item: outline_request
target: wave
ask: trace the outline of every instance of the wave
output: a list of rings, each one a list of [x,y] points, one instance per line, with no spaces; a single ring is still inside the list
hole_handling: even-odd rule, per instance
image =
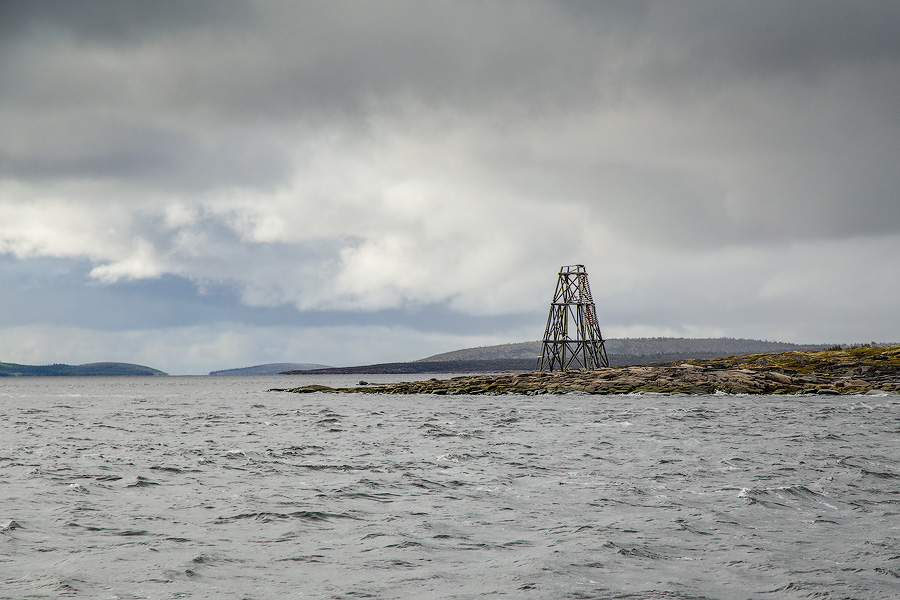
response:
[[[860,469],[860,474],[864,477],[872,477],[878,479],[895,479],[900,478],[897,474],[881,471],[875,471],[864,469]]]
[[[341,499],[364,500],[368,500],[383,503],[388,503],[393,502],[401,495],[399,494],[384,492],[347,492],[337,495],[336,497]]]
[[[860,459],[843,457],[837,461],[839,465],[853,469],[856,469],[859,475],[864,478],[871,478],[885,480],[900,479],[900,475],[889,470],[884,463]]]
[[[325,522],[334,519],[357,519],[354,516],[346,513],[330,513],[318,511],[295,511],[290,513],[262,512],[241,513],[233,516],[217,518],[213,523],[220,524],[226,524],[246,520],[252,520],[266,523],[287,520],[299,520],[307,522]]]
[[[326,555],[316,554],[312,554],[308,555],[303,555],[292,557],[276,559],[276,562],[291,562],[314,563],[322,563]]]
[[[160,484],[149,479],[141,476],[136,476],[132,482],[126,485],[127,488],[136,488],[156,486]]]
[[[189,469],[169,466],[159,465],[156,465],[148,467],[152,470],[159,471],[176,474],[192,472],[193,473],[201,472],[197,469]]]
[[[740,498],[747,499],[750,504],[757,504],[769,508],[782,508],[825,507],[836,510],[843,508],[843,504],[823,494],[814,491],[802,485],[755,489],[743,488],[739,494]]]
[[[663,555],[644,546],[635,546],[629,547],[620,545],[610,541],[603,545],[607,548],[614,549],[617,554],[624,556],[636,558],[642,558],[654,560],[659,560],[663,558]]]

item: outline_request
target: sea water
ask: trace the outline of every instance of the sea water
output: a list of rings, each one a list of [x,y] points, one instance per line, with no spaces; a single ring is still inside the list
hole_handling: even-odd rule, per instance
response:
[[[576,599],[900,598],[900,396],[559,395],[448,396],[278,393],[267,389],[308,383],[353,384],[359,378],[276,377],[54,378],[0,379],[0,598],[473,598]]]

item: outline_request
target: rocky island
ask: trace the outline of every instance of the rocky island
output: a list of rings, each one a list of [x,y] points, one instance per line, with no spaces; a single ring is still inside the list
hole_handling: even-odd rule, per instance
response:
[[[864,345],[848,348],[835,347],[819,351],[795,351],[746,355],[711,359],[691,359],[676,363],[605,368],[591,371],[537,372],[468,375],[444,379],[371,385],[361,381],[359,387],[333,388],[317,385],[271,390],[298,393],[318,392],[396,394],[494,394],[511,393],[527,395],[577,393],[597,394],[668,393],[710,394],[714,393],[747,394],[855,394],[873,391],[900,392],[900,345],[886,346]]]

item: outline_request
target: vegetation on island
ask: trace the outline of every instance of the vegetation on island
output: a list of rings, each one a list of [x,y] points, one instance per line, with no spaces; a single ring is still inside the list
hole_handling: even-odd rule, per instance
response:
[[[795,351],[752,354],[722,358],[702,359],[690,359],[683,361],[689,364],[711,368],[774,370],[786,374],[843,373],[850,375],[861,369],[871,370],[886,366],[890,371],[900,366],[900,345],[882,346],[871,344],[858,344],[846,347],[836,345],[824,350],[816,351]]]

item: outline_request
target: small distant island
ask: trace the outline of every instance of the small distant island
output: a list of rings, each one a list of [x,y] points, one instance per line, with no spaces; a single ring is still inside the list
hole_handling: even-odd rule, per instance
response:
[[[671,363],[603,368],[589,371],[535,372],[471,375],[421,381],[371,385],[360,382],[360,386],[348,388],[333,388],[317,385],[271,390],[298,393],[322,392],[345,393],[467,395],[513,393],[526,395],[576,393],[597,394],[664,393],[710,394],[717,393],[744,394],[831,394],[864,393],[873,391],[900,392],[900,345],[880,346],[867,344],[848,348],[838,346],[823,350],[800,350],[703,359],[692,359]]]
[[[273,375],[285,372],[298,372],[331,368],[326,365],[306,363],[268,363],[246,367],[213,371],[208,374],[211,376],[236,376],[259,375]]]
[[[127,363],[111,362],[102,362],[78,365],[57,364],[34,366],[0,362],[0,377],[32,377],[81,376],[167,376],[167,373],[145,366]]]

